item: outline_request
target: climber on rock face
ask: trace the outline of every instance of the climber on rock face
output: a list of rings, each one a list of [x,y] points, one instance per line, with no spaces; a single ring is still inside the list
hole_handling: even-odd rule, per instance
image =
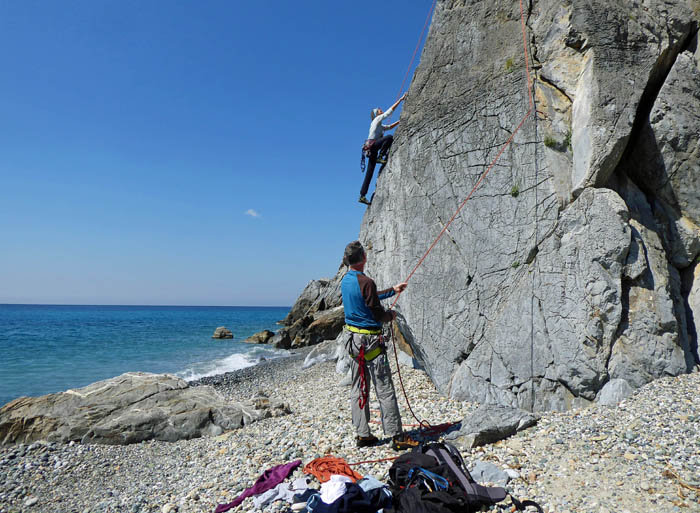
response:
[[[393,141],[393,135],[384,135],[384,131],[392,129],[398,125],[399,120],[389,125],[383,125],[382,121],[390,116],[398,105],[406,98],[406,92],[404,95],[398,100],[385,112],[380,108],[372,109],[371,114],[372,121],[371,123],[368,137],[363,146],[363,152],[369,159],[369,163],[361,189],[360,194],[359,202],[369,205],[370,203],[366,197],[377,161],[385,165],[389,149]]]

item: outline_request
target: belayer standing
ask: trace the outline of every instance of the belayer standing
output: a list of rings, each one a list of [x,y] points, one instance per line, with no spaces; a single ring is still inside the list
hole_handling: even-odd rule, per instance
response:
[[[398,100],[385,112],[380,108],[372,109],[371,114],[372,121],[371,123],[368,137],[363,146],[363,154],[369,158],[369,162],[360,193],[359,202],[369,205],[370,203],[366,197],[377,161],[385,163],[389,149],[393,141],[393,135],[384,135],[384,131],[392,129],[398,125],[399,120],[389,125],[383,125],[382,123],[386,118],[390,117],[395,109],[406,97],[406,92],[404,95]]]
[[[351,267],[341,281],[341,291],[346,325],[344,329],[343,340],[344,346],[352,358],[351,368],[352,374],[351,403],[352,421],[357,433],[357,447],[366,447],[376,444],[378,440],[369,430],[369,384],[371,379],[380,407],[382,424],[385,435],[392,437],[392,446],[396,451],[417,446],[419,444],[403,432],[401,419],[387,355],[382,335],[382,323],[391,322],[396,316],[396,312],[384,309],[380,301],[403,291],[408,286],[405,282],[398,284],[391,288],[378,292],[375,282],[363,273],[367,258],[364,249],[359,241],[353,241],[346,246],[342,263]]]

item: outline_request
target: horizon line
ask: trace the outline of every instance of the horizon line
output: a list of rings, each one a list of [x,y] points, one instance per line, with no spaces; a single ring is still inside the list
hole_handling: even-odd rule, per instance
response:
[[[139,307],[189,307],[210,308],[214,307],[231,308],[233,307],[238,308],[292,308],[288,305],[204,305],[167,304],[89,304],[67,303],[8,303],[0,302],[0,306],[98,306]]]

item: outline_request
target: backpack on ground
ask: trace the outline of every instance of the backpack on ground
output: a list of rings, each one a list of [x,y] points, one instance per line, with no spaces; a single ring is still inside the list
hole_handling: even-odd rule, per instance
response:
[[[439,513],[460,512],[471,513],[479,511],[483,507],[493,505],[504,500],[509,493],[502,487],[487,487],[476,483],[468,471],[461,455],[455,447],[448,443],[430,443],[425,444],[399,457],[389,470],[389,479],[394,499],[394,506],[397,512],[408,513]],[[540,506],[530,500],[521,502],[511,499],[518,510],[528,506],[534,506],[542,513]]]

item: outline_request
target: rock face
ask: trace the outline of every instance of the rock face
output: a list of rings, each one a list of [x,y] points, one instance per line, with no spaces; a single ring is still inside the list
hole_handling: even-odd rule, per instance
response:
[[[42,440],[53,442],[79,441],[85,443],[124,445],[151,439],[169,441],[219,435],[225,430],[234,429],[263,418],[289,413],[287,405],[262,397],[257,397],[245,402],[233,403],[226,401],[216,390],[207,386],[191,387],[183,380],[171,375],[140,373],[128,373],[111,379],[95,383],[83,388],[37,397],[21,397],[5,405],[0,411],[0,443],[15,443]]]
[[[440,390],[454,397],[533,410],[562,410],[594,401],[612,379],[617,389],[636,388],[658,377],[689,372],[697,363],[700,231],[700,61],[697,36],[700,1],[672,0],[665,2],[565,2],[550,0],[525,2],[523,36],[519,3],[498,0],[489,3],[446,0],[437,3],[430,31],[402,113],[389,164],[378,181],[376,195],[363,220],[359,238],[370,251],[367,273],[381,285],[405,280],[475,185],[475,192],[415,273],[398,304],[413,334],[413,351]],[[528,43],[529,75],[522,39]]]
[[[228,329],[222,326],[223,327],[217,327],[213,335],[212,334],[212,338],[219,339],[232,339],[233,337],[233,333]]]

